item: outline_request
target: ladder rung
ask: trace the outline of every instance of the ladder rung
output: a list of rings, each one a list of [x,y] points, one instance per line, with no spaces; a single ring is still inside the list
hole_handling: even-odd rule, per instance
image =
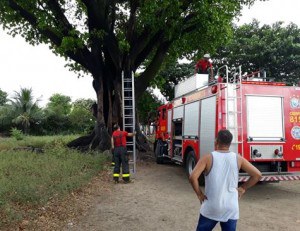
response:
[[[234,114],[234,113],[239,114],[242,112],[236,111],[228,111],[227,113]],[[225,113],[225,114],[226,114],[226,113]]]
[[[132,91],[134,89],[130,88],[124,88],[124,91]]]
[[[226,100],[224,99],[230,100],[237,99],[241,99],[241,97],[235,97],[229,96],[225,98],[221,98],[223,99]]]
[[[132,97],[124,97],[124,100],[132,100],[134,98]]]
[[[237,97],[227,96],[229,97],[226,97],[222,98],[224,97],[220,98],[223,100],[230,99],[242,99],[242,97],[236,96]]]
[[[233,129],[231,130],[238,129],[242,129],[242,127],[227,127],[227,129]]]
[[[134,118],[133,115],[127,116],[125,114],[124,118]]]
[[[222,114],[241,114],[243,112],[236,111],[238,112],[233,111],[230,111],[226,112],[222,112]]]

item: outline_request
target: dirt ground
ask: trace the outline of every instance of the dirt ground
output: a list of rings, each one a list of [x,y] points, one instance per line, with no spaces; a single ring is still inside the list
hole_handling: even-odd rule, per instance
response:
[[[165,231],[172,230],[195,230],[199,214],[199,209],[200,205],[187,179],[184,169],[180,166],[172,164],[158,165],[152,161],[148,161],[138,164],[136,177],[135,175],[134,183],[128,184],[114,184],[107,176],[104,181],[100,180],[94,182],[93,187],[97,192],[90,199],[88,209],[84,210],[78,218],[70,218],[64,228],[65,231],[85,230],[96,231],[111,231],[121,230],[140,231],[161,230]],[[238,230],[247,231],[288,230],[293,231],[300,230],[300,181],[285,182],[269,184],[260,184],[249,190],[240,201],[240,219],[238,223]],[[219,226],[214,230],[220,230]]]

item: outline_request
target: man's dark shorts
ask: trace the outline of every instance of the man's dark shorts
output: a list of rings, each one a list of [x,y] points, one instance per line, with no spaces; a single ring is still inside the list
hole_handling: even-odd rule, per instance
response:
[[[196,231],[211,231],[215,227],[218,222],[218,221],[213,220],[205,217],[201,215],[200,215],[197,228]],[[222,229],[222,231],[234,231],[236,230],[237,220],[234,220],[230,219],[226,222],[220,222],[220,225]]]

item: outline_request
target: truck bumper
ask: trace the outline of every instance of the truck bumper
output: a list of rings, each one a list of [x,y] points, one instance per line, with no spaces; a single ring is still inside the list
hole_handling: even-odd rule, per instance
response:
[[[260,181],[263,182],[272,182],[285,181],[300,180],[300,172],[296,172],[298,173],[284,173],[278,174],[266,173],[264,174],[263,172],[263,175]],[[239,178],[239,182],[243,182],[247,181],[250,177],[249,175],[241,175],[240,173]]]

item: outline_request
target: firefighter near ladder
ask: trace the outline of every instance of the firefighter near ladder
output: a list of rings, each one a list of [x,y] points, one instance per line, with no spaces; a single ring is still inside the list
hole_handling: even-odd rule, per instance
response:
[[[113,178],[115,183],[119,183],[120,171],[122,166],[122,178],[125,184],[130,182],[129,161],[129,157],[127,153],[126,142],[126,138],[127,136],[131,137],[135,136],[135,132],[133,133],[129,133],[126,131],[122,131],[120,130],[120,126],[116,124],[115,126],[114,124],[114,131],[112,135],[111,141],[112,145],[113,160],[115,164],[113,174]]]

